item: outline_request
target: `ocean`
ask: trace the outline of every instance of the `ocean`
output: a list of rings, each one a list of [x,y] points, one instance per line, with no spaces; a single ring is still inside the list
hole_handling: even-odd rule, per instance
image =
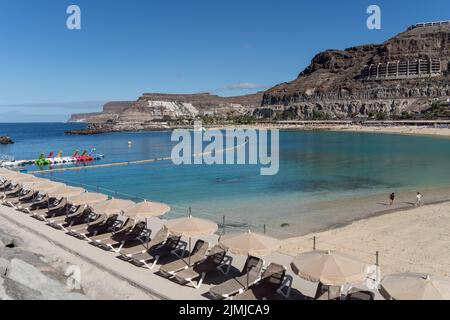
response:
[[[279,174],[272,176],[260,176],[260,166],[250,165],[175,165],[170,161],[159,161],[147,164],[88,169],[79,164],[81,170],[48,173],[43,176],[56,180],[62,180],[74,185],[84,185],[88,190],[104,192],[116,197],[130,198],[136,200],[145,199],[165,202],[173,207],[169,217],[186,215],[190,207],[193,214],[209,218],[221,223],[224,215],[226,228],[248,228],[260,230],[265,223],[268,230],[283,230],[282,226],[287,227],[285,233],[303,234],[362,217],[367,214],[354,209],[348,212],[334,210],[337,201],[361,203],[355,199],[369,199],[377,195],[387,195],[393,192],[412,192],[434,188],[448,188],[450,184],[450,139],[419,136],[320,131],[282,131],[280,135],[280,163]],[[0,146],[0,155],[10,155],[18,159],[36,159],[41,152],[46,153],[62,151],[67,156],[75,150],[90,150],[94,147],[99,154],[104,154],[105,158],[92,164],[101,164],[169,157],[175,143],[171,141],[171,132],[127,132],[85,136],[65,135],[64,130],[83,128],[82,124],[44,123],[0,124],[0,135],[9,135],[16,143],[12,145]],[[24,168],[30,171],[45,169],[32,165]]]

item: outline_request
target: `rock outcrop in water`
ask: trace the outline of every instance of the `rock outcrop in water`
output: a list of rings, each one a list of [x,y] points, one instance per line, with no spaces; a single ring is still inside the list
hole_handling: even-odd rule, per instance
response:
[[[13,140],[10,137],[6,136],[0,136],[0,144],[6,145],[7,144],[14,144]]]
[[[212,117],[219,121],[226,121],[235,117],[247,117],[276,120],[303,119],[363,119],[414,118],[433,115],[429,111],[450,98],[450,78],[449,74],[450,48],[450,24],[411,28],[382,44],[373,44],[354,47],[343,50],[327,50],[316,55],[309,66],[293,81],[280,84],[264,92],[245,96],[227,98],[209,94],[172,94],[144,93],[136,102],[119,102],[106,104],[103,113],[87,115],[74,115],[71,120],[88,122],[91,126],[83,133],[134,130],[150,130],[167,128],[167,121],[189,119],[200,117]]]

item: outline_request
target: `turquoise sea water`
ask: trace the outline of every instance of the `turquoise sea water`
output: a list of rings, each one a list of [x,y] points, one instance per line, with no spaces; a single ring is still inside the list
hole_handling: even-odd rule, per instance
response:
[[[174,214],[185,214],[188,207],[192,207],[193,213],[214,215],[219,221],[224,214],[230,223],[232,219],[252,225],[266,224],[277,228],[282,223],[313,217],[325,228],[328,222],[326,217],[311,209],[318,203],[329,200],[369,196],[375,194],[450,186],[450,139],[415,136],[388,135],[342,132],[280,132],[280,170],[276,176],[260,176],[258,166],[244,165],[193,165],[175,166],[169,160],[150,164],[52,173],[46,177],[96,186],[144,198],[166,202],[173,207]],[[170,141],[171,132],[116,133],[88,136],[73,136],[64,134],[64,130],[81,127],[83,124],[0,124],[0,135],[9,135],[16,141],[14,145],[0,147],[0,154],[14,155],[16,159],[35,159],[40,152],[63,151],[66,156],[76,149],[80,150],[94,148],[107,157],[96,164],[139,160],[170,156],[174,142]],[[299,233],[305,232],[309,227],[299,225]],[[134,141],[132,147],[128,147],[128,140]],[[29,166],[29,170],[39,170],[33,166]]]

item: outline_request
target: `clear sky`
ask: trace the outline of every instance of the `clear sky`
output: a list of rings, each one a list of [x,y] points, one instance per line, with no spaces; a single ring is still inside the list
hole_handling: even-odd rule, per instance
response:
[[[0,0],[0,122],[14,120],[20,112],[27,114],[26,119],[41,121],[43,115],[52,114],[51,120],[64,120],[71,112],[98,111],[105,100],[134,100],[144,92],[168,92],[177,93],[210,92],[226,96],[250,93],[296,78],[299,72],[308,65],[315,54],[328,48],[343,49],[357,44],[379,43],[404,30],[408,25],[418,22],[450,19],[450,0],[382,0],[315,1],[293,0],[40,0]],[[382,30],[370,30],[366,27],[367,7],[374,3],[381,7]],[[81,9],[81,30],[66,29],[67,7],[76,3]]]

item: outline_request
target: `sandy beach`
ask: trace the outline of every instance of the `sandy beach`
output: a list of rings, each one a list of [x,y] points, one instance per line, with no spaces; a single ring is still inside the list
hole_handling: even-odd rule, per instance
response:
[[[379,259],[382,275],[398,272],[419,272],[450,277],[450,255],[448,254],[450,245],[450,202],[440,204],[430,205],[408,210],[401,211],[357,221],[347,226],[301,237],[286,239],[280,251],[286,254],[293,255],[310,250],[312,245],[312,237],[316,236],[317,249],[337,250],[351,254],[365,261],[374,263],[376,251],[379,251]]]
[[[353,125],[348,127],[344,126],[334,127],[329,127],[330,130],[343,131],[359,132],[376,133],[401,134],[412,135],[426,135],[435,136],[450,137],[450,129],[446,128],[420,127],[422,126],[389,126],[385,127],[367,126],[357,126]]]
[[[420,135],[435,136],[450,137],[450,128],[441,128],[429,126],[410,125],[406,126],[400,125],[386,125],[382,126],[362,125],[348,124],[350,125],[334,124],[329,124],[322,122],[315,124],[301,124],[263,123],[243,125],[235,125],[215,126],[207,129],[215,130],[236,129],[268,129],[291,130],[318,130],[341,131],[357,132],[376,133],[394,134],[413,135]]]

